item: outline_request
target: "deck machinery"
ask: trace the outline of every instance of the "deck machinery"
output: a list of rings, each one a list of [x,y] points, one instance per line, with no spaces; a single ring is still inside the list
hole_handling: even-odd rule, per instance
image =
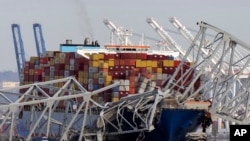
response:
[[[87,91],[74,77],[69,77],[61,79],[44,82],[40,82],[11,89],[4,89],[0,90],[1,102],[0,108],[2,112],[2,117],[0,126],[2,133],[8,137],[9,141],[13,140],[15,136],[20,136],[18,131],[22,131],[26,136],[25,140],[30,141],[35,136],[57,137],[59,141],[69,140],[78,135],[79,141],[83,138],[86,140],[90,139],[95,140],[103,140],[106,135],[116,135],[135,132],[141,132],[141,138],[144,132],[149,132],[154,130],[154,124],[157,120],[157,118],[162,106],[166,108],[168,103],[162,104],[163,101],[174,100],[177,105],[176,107],[184,109],[189,108],[187,102],[195,99],[196,101],[211,100],[211,108],[209,109],[212,114],[223,119],[239,124],[250,124],[249,103],[249,64],[250,60],[249,55],[250,46],[225,31],[204,22],[198,22],[200,29],[183,57],[181,62],[172,76],[167,79],[164,86],[145,93],[125,97],[116,102],[100,104],[94,101],[91,96],[112,88],[118,86],[119,82],[110,85],[91,92]],[[21,125],[17,123],[24,117],[23,109],[29,108],[29,113],[30,119],[28,123],[29,127],[28,131],[23,131]],[[60,102],[64,102],[66,105],[60,117],[54,117],[57,111],[57,107]],[[185,63],[189,57],[193,59],[193,64],[188,70],[183,71]],[[46,93],[42,88],[49,88],[55,90],[52,96]],[[209,39],[209,44],[206,43],[207,39],[206,33],[215,34],[214,38]],[[128,119],[123,113],[127,111],[132,111],[132,118]],[[199,78],[201,85],[198,89],[194,87]],[[63,87],[55,87],[53,83],[63,83]],[[11,100],[10,96],[17,96],[18,100]],[[112,128],[111,132],[106,132],[108,128]],[[125,123],[130,128],[124,128]],[[191,75],[193,79],[186,79]],[[25,91],[20,92],[21,89],[25,89]],[[177,75],[181,75],[178,79]]]

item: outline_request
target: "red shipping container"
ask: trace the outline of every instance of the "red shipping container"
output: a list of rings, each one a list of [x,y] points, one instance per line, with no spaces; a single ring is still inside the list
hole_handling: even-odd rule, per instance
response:
[[[117,66],[121,65],[120,64],[120,63],[119,59],[115,59],[114,61],[114,65]]]
[[[43,81],[42,80],[42,76],[40,75],[34,75],[34,81],[39,82]]]
[[[178,67],[181,62],[180,60],[174,60],[174,67]]]
[[[120,54],[114,54],[114,58],[116,59],[120,59]]]
[[[84,64],[83,69],[84,71],[88,72],[89,70],[89,65],[88,64]]]
[[[29,73],[29,69],[27,68],[24,69],[24,74],[28,75]]]
[[[64,70],[65,69],[65,65],[63,64],[56,64],[54,65],[55,71],[56,72],[58,72],[60,70]]]
[[[24,76],[24,81],[29,81],[29,76],[30,75],[26,74]]]
[[[135,92],[135,87],[130,87],[129,90],[129,94],[135,94],[136,90]]]
[[[120,59],[119,61],[119,65],[125,65],[126,63],[124,59]]]
[[[48,64],[50,59],[49,57],[42,57],[44,58],[40,58],[40,63],[43,64]]]
[[[29,68],[30,64],[29,60],[28,62],[27,60],[25,63],[25,68]]]
[[[137,57],[136,58],[138,59],[147,60],[147,54],[145,53],[137,53],[136,55]]]
[[[173,67],[164,67],[163,69],[163,73],[169,74],[173,74],[174,73],[176,69]]]
[[[114,54],[104,54],[104,60],[113,59],[114,58]]]
[[[35,67],[34,63],[29,63],[29,69],[34,69],[34,65]]]
[[[118,65],[117,64],[114,68],[115,71],[119,71],[120,70],[120,66]]]
[[[119,71],[125,71],[126,70],[124,65],[120,65],[119,68],[118,72]]]
[[[42,75],[43,69],[35,69],[35,70],[34,74],[37,75]]]
[[[159,69],[154,67],[152,69],[152,73],[157,73],[157,69]]]
[[[29,77],[28,77],[30,82],[34,82],[34,75],[29,75]]]
[[[108,68],[108,71],[114,71],[115,69],[115,67],[111,66]]]
[[[50,74],[50,67],[44,67],[43,70],[45,74],[46,75]]]

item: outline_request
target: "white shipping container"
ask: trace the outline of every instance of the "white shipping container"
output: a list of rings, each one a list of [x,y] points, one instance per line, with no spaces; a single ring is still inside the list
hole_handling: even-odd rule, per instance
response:
[[[130,84],[129,80],[124,80],[124,84],[125,86],[129,86]]]
[[[138,91],[138,93],[144,93],[145,91],[145,89],[144,88],[140,88]]]
[[[125,81],[122,79],[120,79],[120,85],[125,85]]]
[[[120,86],[119,87],[119,91],[125,91],[125,87],[122,85]]]
[[[125,85],[124,88],[125,86],[125,91],[129,91],[130,89],[129,85]]]
[[[88,84],[88,90],[93,90],[93,84]]]
[[[165,80],[168,78],[168,74],[162,74],[162,79]]]
[[[162,80],[163,76],[162,77],[162,73],[157,73],[156,77],[157,76],[156,80],[157,79],[158,80]]]
[[[74,65],[75,63],[75,59],[72,59],[71,57],[70,61],[70,65]]]
[[[100,84],[104,84],[104,78],[98,78],[98,83]]]
[[[70,69],[69,67],[70,70],[75,70],[75,66],[74,65],[70,65]]]

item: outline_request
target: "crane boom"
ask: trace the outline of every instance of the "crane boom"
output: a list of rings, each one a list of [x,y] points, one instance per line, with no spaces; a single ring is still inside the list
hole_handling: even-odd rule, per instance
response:
[[[45,52],[46,52],[45,44],[43,36],[42,29],[41,25],[39,23],[35,23],[34,25],[33,23],[33,28],[35,40],[37,52],[37,54],[40,58],[41,54],[43,54]]]
[[[21,75],[22,70],[25,66],[25,60],[26,62],[24,49],[23,44],[23,43],[21,35],[20,26],[17,24],[13,24],[11,25],[12,29],[12,32],[14,44],[16,57],[18,71],[20,76],[20,73]]]
[[[184,58],[185,54],[185,52],[177,42],[176,43],[167,32],[167,31],[162,28],[153,18],[149,18],[148,17],[147,22],[160,36],[168,46],[171,50],[176,51],[180,53],[180,57],[183,58]],[[188,58],[187,57],[188,61],[192,61],[190,60],[192,59]]]
[[[179,31],[185,38],[186,39],[191,43],[194,39],[194,36],[187,30],[185,26],[183,26],[179,20],[175,17],[170,17],[169,20],[173,26],[179,30]]]
[[[128,39],[128,35],[129,36],[133,34],[128,30],[121,27],[117,27],[111,20],[106,19],[103,21],[106,26],[110,29],[112,33],[114,33],[121,43],[122,44],[126,45],[130,45],[133,43]]]

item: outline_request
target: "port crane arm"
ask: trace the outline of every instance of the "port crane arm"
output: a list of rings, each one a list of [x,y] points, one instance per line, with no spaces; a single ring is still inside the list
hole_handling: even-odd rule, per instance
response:
[[[185,54],[185,52],[178,43],[174,41],[164,28],[161,27],[163,26],[160,26],[153,18],[149,18],[148,17],[147,22],[160,36],[166,43],[170,49],[174,51],[178,51],[180,53],[180,57],[183,58],[184,58]],[[187,57],[188,61],[192,61],[190,60],[192,59],[188,58]]]
[[[106,19],[103,21],[106,26],[110,29],[112,33],[114,33],[121,43],[126,45],[130,45],[133,43],[128,39],[128,35],[129,36],[133,34],[128,30],[121,27],[116,26],[111,20]]]
[[[18,71],[19,75],[21,74],[22,70],[25,66],[25,60],[26,62],[24,49],[23,42],[21,35],[20,26],[17,24],[13,24],[11,25],[12,29],[12,32],[14,44],[16,57]]]
[[[43,36],[42,29],[41,25],[39,23],[35,23],[34,25],[33,23],[33,28],[35,40],[36,46],[37,54],[40,58],[41,54],[43,54],[45,52],[46,52],[45,44]]]

